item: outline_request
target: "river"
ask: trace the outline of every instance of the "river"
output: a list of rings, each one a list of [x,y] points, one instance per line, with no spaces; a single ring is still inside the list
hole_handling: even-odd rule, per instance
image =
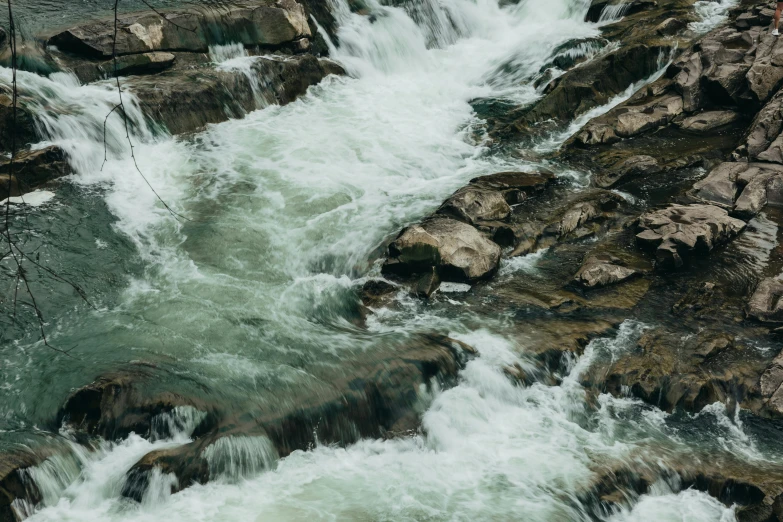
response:
[[[456,387],[434,391],[423,408],[422,433],[391,440],[362,440],[345,448],[323,445],[279,459],[264,437],[235,437],[214,451],[218,480],[169,495],[172,477],[158,474],[139,505],[120,496],[126,470],[150,450],[184,444],[191,434],[185,421],[175,437],[151,442],[134,435],[88,453],[74,445],[71,457],[52,460],[34,471],[37,484],[45,485],[44,505],[29,514],[32,521],[253,520],[590,520],[596,513],[584,494],[601,471],[651,454],[684,459],[713,452],[756,461],[774,458],[741,421],[717,404],[696,415],[672,416],[632,398],[592,397],[578,379],[594,360],[630,348],[649,324],[629,318],[612,335],[592,341],[581,358],[570,361],[558,385],[515,386],[501,371],[508,364],[528,365],[531,336],[521,335],[515,320],[441,294],[429,304],[400,295],[400,305],[370,316],[366,328],[356,326],[358,290],[367,277],[379,274],[378,249],[390,235],[436,208],[445,197],[477,175],[530,166],[516,150],[495,150],[484,138],[472,100],[489,97],[521,104],[540,96],[531,84],[558,45],[600,34],[597,25],[583,21],[588,4],[580,0],[531,0],[500,6],[496,0],[425,0],[416,11],[377,6],[374,18],[351,13],[343,0],[333,0],[341,44],[331,52],[351,77],[331,77],[288,106],[270,106],[188,137],[174,138],[147,128],[137,107],[131,107],[138,166],[163,200],[186,219],[177,220],[165,210],[133,167],[120,121],[108,124],[109,161],[103,166],[102,122],[117,96],[111,85],[81,85],[62,72],[46,78],[20,72],[21,90],[42,101],[38,114],[54,142],[69,151],[76,174],[47,202],[31,210],[28,218],[48,241],[41,249],[43,259],[82,284],[98,310],[91,310],[63,285],[50,283],[44,309],[51,344],[71,351],[72,357],[55,354],[37,341],[37,332],[9,329],[2,339],[0,444],[35,444],[69,392],[103,373],[141,360],[155,365],[162,378],[155,386],[196,395],[224,410],[237,412],[283,404],[319,387],[318,372],[348,370],[358,353],[393,352],[400,342],[421,331],[439,331],[474,346],[481,355],[467,364]],[[663,480],[626,508],[601,514],[605,520],[734,521],[734,511],[705,494]],[[501,277],[534,277],[541,254],[506,263]],[[224,53],[224,67],[239,67],[252,58]],[[558,172],[579,188],[580,173]]]

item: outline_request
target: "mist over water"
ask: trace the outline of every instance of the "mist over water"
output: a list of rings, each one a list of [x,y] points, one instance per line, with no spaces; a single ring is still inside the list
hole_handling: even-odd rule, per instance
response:
[[[339,45],[330,54],[348,70],[350,77],[330,77],[289,106],[269,106],[194,135],[176,139],[148,127],[130,92],[126,94],[138,167],[165,202],[188,220],[175,221],[134,169],[121,120],[108,119],[108,160],[104,165],[103,120],[118,97],[111,84],[77,86],[72,76],[20,74],[20,82],[49,137],[68,152],[76,173],[71,180],[85,194],[96,196],[110,214],[101,241],[131,254],[140,267],[114,282],[117,294],[107,293],[97,312],[62,313],[53,328],[52,342],[80,346],[82,356],[108,366],[150,358],[208,381],[220,398],[242,410],[242,401],[276,403],[298,387],[316,386],[305,370],[316,366],[349,364],[353,352],[394,349],[392,341],[422,331],[440,331],[474,346],[481,354],[463,370],[456,388],[434,392],[422,406],[422,433],[395,440],[363,440],[347,448],[321,446],[280,459],[265,437],[226,437],[206,451],[217,481],[168,494],[175,477],[157,472],[140,505],[119,496],[126,470],[150,450],[184,444],[192,436],[196,411],[178,411],[159,422],[176,435],[147,441],[135,435],[89,453],[77,450],[70,463],[36,469],[36,482],[49,485],[43,506],[30,515],[33,521],[392,520],[503,520],[562,521],[594,519],[589,493],[598,474],[613,466],[632,465],[645,451],[673,458],[691,452],[690,442],[657,409],[628,398],[589,397],[579,380],[594,362],[631,348],[648,325],[628,320],[608,337],[592,341],[581,358],[570,361],[556,385],[515,386],[501,370],[508,364],[530,365],[527,348],[502,319],[450,304],[430,308],[408,300],[400,311],[378,311],[363,330],[351,323],[360,284],[378,271],[373,254],[398,229],[432,211],[449,194],[475,176],[526,166],[511,153],[502,156],[489,148],[470,102],[479,98],[502,98],[521,104],[540,96],[531,83],[561,43],[599,35],[597,25],[583,22],[588,3],[581,0],[530,0],[502,6],[495,0],[426,0],[406,9],[370,3],[371,17],[352,14],[343,0],[332,0],[339,24]],[[704,494],[662,483],[605,519],[643,520],[734,520],[733,511]],[[23,430],[48,411],[36,410],[36,391],[22,400],[34,413],[18,406],[21,390],[35,384],[42,361],[22,354],[9,362],[17,378],[6,383],[13,399],[0,405],[4,427]],[[738,423],[716,407],[709,427],[726,440],[748,440]],[[238,68],[255,59],[225,46],[210,53],[217,67]],[[504,265],[503,278],[534,269],[543,253]],[[83,368],[63,362],[63,389],[83,378]],[[96,241],[86,257],[106,249]]]

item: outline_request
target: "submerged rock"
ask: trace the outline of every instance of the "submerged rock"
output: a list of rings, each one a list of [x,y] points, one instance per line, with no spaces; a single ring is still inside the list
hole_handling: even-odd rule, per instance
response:
[[[639,219],[638,227],[643,230],[636,235],[637,242],[640,246],[654,250],[656,255],[657,267],[664,268],[677,268],[682,266],[690,255],[708,253],[716,246],[728,241],[738,234],[746,225],[744,221],[729,216],[727,211],[716,206],[695,204],[689,205],[673,204],[666,208],[645,213]]]
[[[406,228],[389,247],[389,257],[383,267],[385,273],[405,275],[428,272],[435,266],[442,280],[460,282],[473,282],[491,277],[498,269],[500,257],[500,246],[485,238],[475,227],[453,219],[437,217]]]

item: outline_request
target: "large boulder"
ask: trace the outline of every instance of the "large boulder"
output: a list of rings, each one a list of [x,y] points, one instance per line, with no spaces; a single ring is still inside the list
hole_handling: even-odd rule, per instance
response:
[[[728,241],[739,233],[746,225],[744,221],[730,217],[727,211],[716,206],[697,204],[685,205],[673,204],[663,209],[647,212],[639,218],[638,226],[641,231],[636,235],[637,243],[641,246],[655,251],[658,268],[680,268],[690,255],[708,253],[716,246]]]
[[[165,125],[172,134],[196,131],[208,124],[221,122],[233,117],[239,117],[263,104],[287,104],[306,92],[309,87],[316,84],[329,74],[342,72],[332,61],[317,58],[309,53],[288,57],[269,55],[255,59],[248,71],[219,70],[212,68],[172,69],[153,76],[139,76],[127,80],[126,84],[133,89],[145,113],[152,119]]]
[[[265,0],[252,7],[233,6],[212,11],[167,11],[162,18],[158,13],[148,12],[123,16],[119,20],[115,52],[120,55],[145,53],[155,51],[173,51],[206,52],[210,45],[236,42],[249,46],[278,47],[302,38],[312,37],[305,8],[294,0]],[[58,33],[49,39],[48,43],[64,51],[92,58],[104,59],[112,56],[114,51],[114,24],[103,21],[84,24]]]
[[[452,219],[437,217],[405,228],[389,248],[389,257],[383,267],[385,273],[404,275],[428,272],[435,266],[442,280],[471,283],[491,277],[498,269],[501,251],[498,245],[489,240],[471,225]]]
[[[772,278],[768,278],[761,281],[748,302],[747,313],[749,316],[763,322],[776,323],[783,323],[783,281]]]

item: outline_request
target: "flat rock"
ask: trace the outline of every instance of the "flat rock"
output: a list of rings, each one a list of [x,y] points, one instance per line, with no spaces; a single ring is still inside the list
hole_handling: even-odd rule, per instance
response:
[[[690,255],[708,253],[716,246],[727,242],[739,233],[746,225],[744,221],[730,217],[727,211],[716,206],[699,204],[685,205],[673,204],[666,208],[645,213],[639,219],[638,227],[641,231],[636,235],[637,244],[655,251],[657,262],[656,266],[662,268],[680,268]]]
[[[491,277],[498,270],[500,255],[500,247],[480,233],[475,227],[453,219],[437,217],[418,224],[412,225],[405,229],[389,247],[389,257],[383,267],[384,272],[401,275],[429,272],[434,266],[437,270],[442,280],[457,282],[473,282]]]
[[[696,115],[688,117],[679,124],[682,129],[694,132],[707,132],[734,122],[740,117],[739,113],[732,111],[707,111]]]

